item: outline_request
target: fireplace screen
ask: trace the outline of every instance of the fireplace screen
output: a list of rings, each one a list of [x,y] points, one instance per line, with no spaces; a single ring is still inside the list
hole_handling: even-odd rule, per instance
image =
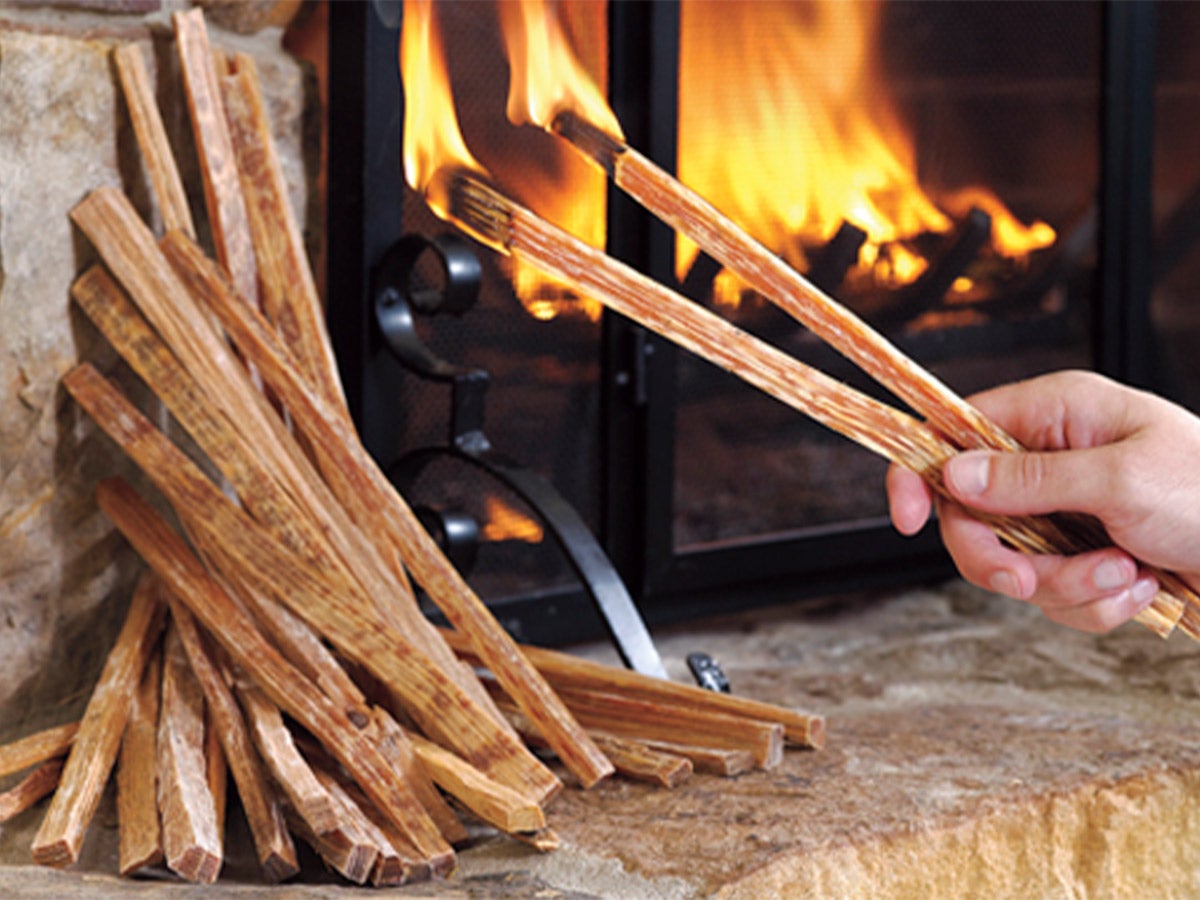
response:
[[[1149,382],[1154,315],[1177,332],[1194,315],[1182,296],[1196,207],[1188,145],[1166,134],[1157,188],[1175,216],[1162,216],[1162,283],[1174,286],[1150,304],[1150,116],[1140,117],[1146,90],[1193,122],[1196,68],[1174,28],[1162,43],[1158,95],[1153,94],[1153,8],[1145,4],[1043,3],[803,2],[685,3],[533,5],[541,16],[556,16],[574,59],[604,90],[631,144],[711,200],[777,254],[875,326],[960,393],[1052,369],[1083,366]],[[331,28],[330,317],[353,409],[369,447],[448,541],[459,535],[474,587],[528,636],[575,636],[592,628],[577,581],[535,500],[476,461],[436,450],[478,440],[549,485],[582,518],[651,619],[867,584],[897,584],[948,570],[932,533],[902,541],[885,524],[882,461],[709,365],[476,244],[469,251],[479,268],[454,303],[457,256],[434,241],[449,230],[401,180],[403,103],[397,57],[404,10],[383,4],[334,4]],[[531,4],[458,2],[433,5],[457,117],[466,143],[510,196],[804,361],[894,403],[821,342],[608,186],[564,141],[506,118],[512,19]],[[403,272],[388,275],[414,313],[409,336],[444,367],[443,378],[424,378],[397,358],[375,320],[381,261],[404,235]],[[1184,5],[1166,5],[1162,15],[1183,26],[1200,19]]]

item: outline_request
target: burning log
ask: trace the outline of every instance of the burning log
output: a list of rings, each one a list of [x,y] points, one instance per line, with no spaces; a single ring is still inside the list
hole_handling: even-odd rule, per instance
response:
[[[990,239],[992,223],[990,215],[977,208],[972,208],[949,239],[945,249],[916,281],[899,291],[890,307],[874,319],[876,326],[883,327],[913,320],[937,307],[946,293]]]
[[[809,254],[810,264],[808,278],[817,288],[827,292],[834,290],[841,284],[847,273],[855,263],[867,236],[865,231],[848,222],[842,222],[837,231],[826,245]]]

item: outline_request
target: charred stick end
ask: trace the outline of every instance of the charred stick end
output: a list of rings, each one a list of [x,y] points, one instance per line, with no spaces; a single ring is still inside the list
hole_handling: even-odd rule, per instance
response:
[[[614,176],[618,159],[629,149],[622,141],[609,135],[572,112],[562,112],[557,115],[551,123],[549,130],[563,138],[589,157],[607,173],[610,177]]]
[[[513,203],[485,182],[476,174],[464,169],[437,172],[429,188],[430,197],[439,194],[445,199],[444,207],[450,220],[485,244],[503,253],[508,254],[512,227]]]

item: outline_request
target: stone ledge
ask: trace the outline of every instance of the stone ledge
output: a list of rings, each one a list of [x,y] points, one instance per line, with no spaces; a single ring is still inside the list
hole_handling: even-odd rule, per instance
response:
[[[779,769],[728,780],[698,775],[673,792],[616,779],[589,792],[568,789],[551,807],[548,818],[563,838],[563,849],[543,856],[504,838],[485,839],[461,853],[459,871],[445,883],[399,888],[388,896],[677,898],[700,897],[1075,897],[1200,895],[1200,726],[1200,648],[1183,637],[1162,641],[1134,625],[1100,638],[1081,635],[1048,623],[1030,608],[952,582],[940,589],[845,603],[840,610],[814,614],[798,608],[763,610],[661,632],[655,636],[674,675],[682,679],[685,652],[702,648],[720,658],[738,692],[819,711],[828,717],[829,741],[824,751],[790,751]],[[317,870],[306,871],[303,885],[261,886],[232,832],[229,869],[216,889],[113,878],[113,822],[101,813],[79,871],[49,872],[28,867],[28,847],[41,815],[36,809],[0,831],[0,875],[10,896],[56,896],[109,897],[138,896],[303,898],[362,895]],[[609,647],[578,648],[585,656],[612,659]]]

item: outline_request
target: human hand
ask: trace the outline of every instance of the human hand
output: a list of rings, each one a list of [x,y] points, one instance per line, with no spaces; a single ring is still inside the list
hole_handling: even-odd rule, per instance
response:
[[[1148,606],[1158,587],[1156,579],[1138,561],[1177,573],[1194,589],[1200,587],[1200,418],[1162,398],[1121,385],[1094,373],[1069,370],[1001,387],[973,396],[970,401],[1031,451],[1018,453],[967,451],[949,459],[942,472],[946,488],[957,502],[936,501],[921,477],[895,466],[888,471],[887,490],[892,522],[901,533],[913,534],[925,524],[936,502],[942,539],[961,575],[974,584],[1038,605],[1049,619],[1090,633],[1111,630]],[[1088,513],[1101,521],[1116,546],[1070,556],[1025,554],[1004,546],[990,528],[971,516],[967,508],[1016,516],[1068,512]]]

